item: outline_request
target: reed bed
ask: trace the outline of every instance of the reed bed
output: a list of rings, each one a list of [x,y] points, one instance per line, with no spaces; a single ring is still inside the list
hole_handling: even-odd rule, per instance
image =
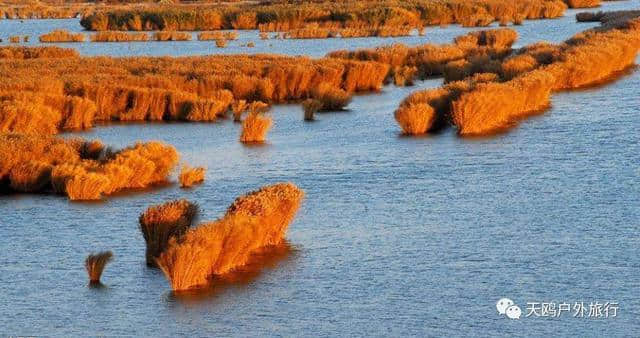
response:
[[[198,40],[204,41],[213,40],[236,40],[237,38],[237,32],[233,31],[227,32],[215,31],[212,31],[208,32],[202,32],[198,34]]]
[[[50,46],[44,47],[30,47],[12,46],[10,47],[0,47],[0,59],[23,59],[46,58],[57,58],[78,57],[79,55],[75,49],[70,49]]]
[[[512,52],[511,46],[517,38],[517,32],[507,28],[502,28],[476,32],[472,32],[456,38],[453,44],[435,45],[429,44],[413,47],[397,44],[370,49],[363,49],[352,51],[337,51],[329,53],[327,57],[348,60],[374,61],[390,65],[390,71],[387,77],[392,78],[397,85],[411,85],[416,78],[424,79],[428,77],[442,75],[446,72],[451,78],[453,65],[457,65],[458,73],[471,72],[467,64],[485,63],[502,60]]]
[[[226,114],[234,101],[277,103],[296,102],[312,97],[321,85],[334,87],[338,93],[349,93],[380,90],[388,73],[388,66],[377,62],[364,62],[331,58],[317,59],[271,55],[245,55],[182,57],[131,57],[127,58],[85,57],[49,58],[47,54],[59,50],[21,49],[0,49],[0,55],[19,58],[0,62],[0,73],[5,74],[0,87],[0,103],[4,103],[9,111],[27,111],[0,116],[0,123],[6,132],[29,132],[34,129],[50,130],[85,129],[100,121],[213,121]],[[8,118],[21,114],[25,116],[21,123],[7,122]],[[19,57],[39,57],[34,60],[23,60]],[[44,119],[36,116],[40,114],[50,116]],[[71,50],[68,55],[76,55]]]
[[[84,34],[80,33],[74,33],[64,30],[54,30],[54,31],[44,34],[39,37],[39,41],[43,43],[69,42],[84,42],[85,38]]]
[[[222,278],[227,274],[241,268],[249,262],[252,256],[264,248],[278,245],[283,242],[288,227],[298,210],[305,193],[292,183],[281,183],[266,187],[238,198],[228,209],[225,215],[217,221],[203,224],[191,229],[178,239],[171,239],[167,248],[156,261],[169,281],[174,291],[181,291],[205,286],[213,279]]]
[[[483,135],[510,128],[527,115],[538,112],[548,107],[551,92],[579,88],[607,81],[634,63],[640,49],[640,19],[636,18],[625,21],[614,20],[598,28],[585,31],[558,45],[540,43],[525,47],[502,61],[498,66],[492,65],[477,71],[495,70],[490,73],[476,73],[462,81],[454,81],[443,87],[414,93],[403,101],[395,114],[400,126],[406,134],[420,134],[436,129],[436,121],[449,122],[457,126],[459,135]]]
[[[116,151],[105,149],[100,142],[77,139],[67,140],[50,136],[15,134],[0,134],[0,186],[4,186],[5,190],[20,192],[32,192],[55,193],[66,195],[70,200],[98,200],[121,190],[145,188],[167,181],[178,160],[178,154],[174,147],[157,142],[139,143],[133,146]]]
[[[148,41],[149,37],[148,37],[147,33],[130,33],[118,31],[101,31],[91,35],[91,42],[125,42],[144,41]]]
[[[204,182],[206,169],[203,167],[190,167],[185,165],[182,168],[178,178],[182,188],[188,188],[200,183]]]
[[[457,23],[467,26],[486,26],[495,21],[506,22],[518,22],[524,19],[556,18],[563,15],[568,6],[561,0],[444,0],[440,1],[424,0],[416,0],[408,2],[395,0],[368,1],[365,5],[356,1],[334,2],[280,3],[243,3],[236,5],[219,6],[211,5],[189,6],[143,6],[102,10],[85,15],[80,23],[86,30],[166,30],[203,31],[227,29],[259,29],[263,31],[289,31],[303,28],[307,25],[314,24],[324,28],[360,28],[377,29],[381,27],[406,27],[419,28],[430,25],[453,24]]]
[[[158,267],[156,261],[160,254],[165,251],[168,246],[169,241],[173,238],[178,238],[184,234],[192,225],[198,213],[199,208],[196,204],[184,199],[168,202],[150,207],[140,215],[139,220],[140,229],[146,244],[146,249],[145,254],[147,267]]]
[[[187,32],[169,31],[158,31],[160,32],[155,32],[153,36],[155,41],[189,41],[193,38],[191,34]]]
[[[90,281],[90,285],[100,285],[101,283],[100,279],[107,264],[112,260],[113,256],[112,251],[106,251],[95,254],[89,254],[85,260],[85,267],[87,271]]]

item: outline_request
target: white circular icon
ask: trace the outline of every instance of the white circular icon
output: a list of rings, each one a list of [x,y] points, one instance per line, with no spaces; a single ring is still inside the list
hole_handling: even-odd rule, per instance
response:
[[[504,315],[506,311],[510,306],[514,305],[514,303],[511,299],[507,298],[502,298],[496,303],[496,307],[499,314]]]
[[[506,316],[511,319],[520,319],[520,317],[522,312],[520,308],[516,305],[512,305],[506,309]]]

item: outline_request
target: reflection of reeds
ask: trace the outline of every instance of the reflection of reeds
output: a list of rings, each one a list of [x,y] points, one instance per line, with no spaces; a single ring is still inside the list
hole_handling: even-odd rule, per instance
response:
[[[178,238],[184,234],[192,224],[198,212],[198,205],[183,199],[172,201],[162,204],[149,207],[139,218],[140,229],[143,235],[146,245],[146,262],[148,266],[157,268],[156,259],[167,248],[170,238]]]
[[[74,139],[68,140],[46,136],[10,134],[0,134],[0,186],[5,179],[13,190],[24,192],[47,192],[52,191],[66,195],[73,200],[95,200],[124,189],[142,188],[166,181],[178,160],[178,154],[173,147],[156,142],[142,143],[117,151],[104,151],[104,147],[100,143]]]
[[[83,42],[85,37],[83,33],[74,33],[64,30],[55,30],[51,32],[44,34],[39,37],[40,42],[46,43],[61,42]]]
[[[266,187],[239,198],[230,206],[224,217],[214,222],[203,224],[188,231],[178,240],[174,239],[170,241],[169,246],[160,256],[157,261],[174,290],[179,291],[204,286],[213,278],[223,275],[238,269],[250,262],[251,256],[264,248],[282,243],[289,224],[293,219],[301,203],[304,192],[291,183],[282,183]]]
[[[95,254],[91,254],[86,258],[85,263],[85,267],[87,271],[91,285],[96,285],[100,284],[100,279],[102,274],[105,267],[112,259],[113,255],[111,251],[106,251]]]
[[[206,169],[203,167],[198,167],[192,168],[194,167],[183,166],[179,175],[179,180],[181,187],[186,188],[191,187],[196,184],[202,183],[205,179],[205,173]]]

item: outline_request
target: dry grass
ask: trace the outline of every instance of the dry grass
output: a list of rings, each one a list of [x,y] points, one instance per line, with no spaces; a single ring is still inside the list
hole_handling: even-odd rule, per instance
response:
[[[564,0],[569,7],[570,8],[586,8],[599,7],[601,4],[601,0]]]
[[[151,267],[157,267],[156,259],[165,251],[171,238],[178,238],[184,234],[192,225],[198,213],[198,205],[183,199],[172,201],[162,204],[149,207],[145,212],[140,215],[139,220],[140,229],[146,244],[146,264]]]
[[[219,40],[215,40],[216,47],[219,48],[225,48],[227,45],[227,40],[221,39],[217,39]]]
[[[25,47],[14,46],[10,47],[0,47],[0,59],[23,59],[46,58],[62,58],[75,57],[79,56],[78,52],[74,49],[69,49],[51,46],[43,47]]]
[[[322,91],[320,87],[333,86],[332,91],[346,97],[355,92],[380,90],[390,67],[382,63],[357,61],[329,58],[317,59],[271,55],[223,55],[173,58],[169,57],[141,57],[121,58],[99,57],[70,57],[50,58],[42,54],[43,49],[32,49],[24,48],[0,49],[0,56],[13,59],[0,63],[0,73],[5,75],[0,85],[0,102],[13,102],[19,110],[24,102],[29,102],[35,116],[40,111],[56,117],[46,119],[30,118],[24,120],[47,124],[38,128],[47,129],[51,126],[57,126],[58,130],[87,128],[99,121],[213,121],[227,113],[232,103],[241,100],[249,102],[259,101],[271,103],[298,102]],[[27,57],[40,57],[36,62],[23,61]],[[24,129],[5,129],[5,131],[24,132]],[[76,52],[68,52],[69,57]]]
[[[258,143],[266,141],[266,135],[272,125],[272,119],[260,113],[252,112],[245,118],[242,124],[242,129],[240,137],[240,141],[244,143]]]
[[[19,36],[10,36],[9,38],[9,42],[12,43],[20,43],[21,41],[21,37]]]
[[[209,32],[202,32],[198,34],[198,40],[204,41],[211,40],[236,40],[237,38],[237,32],[233,31],[226,32],[216,31],[213,31]]]
[[[304,113],[304,120],[307,121],[313,121],[314,119],[314,114],[319,111],[323,108],[323,103],[320,101],[316,99],[308,99],[304,101],[303,101],[302,105]]]
[[[104,147],[100,142],[77,139],[66,140],[49,136],[12,134],[0,134],[0,185],[7,183],[10,190],[21,192],[53,192],[67,195],[72,200],[96,200],[125,189],[145,188],[166,181],[178,161],[178,154],[173,147],[156,142],[142,143],[117,151],[104,151]]]
[[[211,279],[222,276],[242,267],[248,263],[252,255],[264,248],[282,243],[287,229],[300,206],[304,192],[291,183],[282,183],[266,187],[239,198],[230,206],[224,217],[214,222],[203,224],[186,232],[179,240],[172,239],[168,247],[156,261],[169,281],[173,290],[180,291],[205,286]]]
[[[337,111],[342,110],[351,102],[352,95],[341,89],[333,87],[330,83],[320,83],[311,93],[311,97],[318,101],[322,104],[320,111]]]
[[[94,254],[90,254],[85,260],[85,267],[87,271],[91,285],[99,285],[101,277],[105,267],[112,259],[113,255],[111,251],[107,251]]]
[[[617,13],[612,20],[604,23],[602,27],[585,31],[558,45],[539,43],[522,48],[513,55],[496,64],[487,62],[466,74],[471,74],[482,71],[488,71],[492,73],[477,73],[472,77],[468,77],[463,81],[452,82],[441,88],[414,93],[403,102],[396,112],[396,119],[405,133],[412,134],[420,134],[434,129],[432,121],[449,121],[457,126],[460,135],[480,135],[492,133],[512,127],[521,119],[529,114],[540,111],[548,106],[551,92],[588,86],[606,81],[634,63],[640,48],[640,20],[632,13]]]
[[[187,32],[169,31],[161,31],[159,32],[155,32],[153,36],[155,41],[189,41],[193,38],[191,34]]]
[[[197,167],[193,168],[185,165],[183,166],[179,175],[179,181],[182,188],[188,188],[200,183],[204,182],[206,169],[203,167]]]
[[[454,44],[434,45],[429,44],[413,47],[397,44],[370,49],[364,49],[353,51],[337,51],[329,53],[328,57],[351,60],[375,61],[389,65],[390,72],[386,76],[392,78],[397,85],[411,85],[416,78],[425,78],[445,74],[446,69],[451,75],[453,66],[459,69],[458,73],[471,73],[470,64],[478,64],[490,61],[500,61],[512,52],[511,47],[517,37],[517,33],[510,29],[503,28],[477,32],[472,32],[456,38]]]
[[[64,30],[54,30],[54,31],[44,34],[39,37],[40,42],[46,43],[65,42],[84,42],[85,38],[84,34],[80,33],[74,33]]]
[[[391,34],[395,31],[426,26],[458,23],[467,26],[485,26],[495,21],[506,22],[519,22],[525,18],[530,19],[561,17],[568,6],[561,0],[444,0],[440,1],[424,0],[405,1],[391,0],[361,2],[356,1],[287,3],[265,2],[259,4],[249,3],[222,6],[212,5],[187,6],[183,5],[163,6],[141,6],[125,8],[109,8],[83,16],[81,23],[87,30],[176,30],[193,31],[231,29],[259,29],[263,31],[290,31],[316,25],[321,29],[337,29],[342,28],[357,29],[382,30],[381,35]]]
[[[121,42],[144,41],[148,41],[148,37],[147,33],[131,33],[116,31],[102,31],[91,35],[91,41],[96,42]]]

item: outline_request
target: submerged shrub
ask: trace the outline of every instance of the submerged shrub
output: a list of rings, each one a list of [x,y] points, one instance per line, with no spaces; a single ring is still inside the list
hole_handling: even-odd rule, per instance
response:
[[[87,271],[90,281],[90,285],[99,285],[100,283],[101,276],[105,267],[112,259],[113,255],[111,251],[106,251],[95,254],[91,254],[86,258],[85,263],[85,267]]]
[[[224,217],[214,222],[203,224],[188,231],[179,239],[170,239],[168,247],[156,261],[169,281],[173,290],[180,291],[204,286],[213,278],[229,273],[247,264],[251,256],[263,248],[280,244],[301,203],[304,192],[291,183],[282,183],[266,187],[239,198],[229,208]]]
[[[192,187],[193,185],[202,183],[205,179],[205,173],[206,169],[203,167],[197,167],[193,168],[185,165],[183,166],[179,176],[179,181],[182,188]]]
[[[146,244],[146,264],[151,267],[157,267],[156,260],[166,249],[171,238],[178,238],[184,234],[192,224],[198,213],[198,205],[183,199],[172,201],[162,204],[149,207],[139,218],[140,229]]]
[[[263,142],[266,140],[266,135],[271,127],[272,123],[272,119],[259,113],[251,112],[245,119],[242,124],[242,131],[240,137],[240,141],[244,143],[248,143]]]

